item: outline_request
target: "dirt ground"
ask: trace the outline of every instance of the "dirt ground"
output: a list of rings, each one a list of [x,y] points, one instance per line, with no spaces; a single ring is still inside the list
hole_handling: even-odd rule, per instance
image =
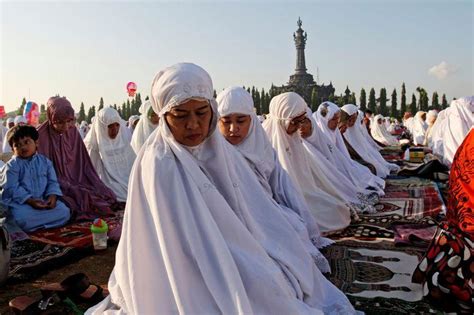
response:
[[[56,268],[51,270],[37,278],[25,283],[17,283],[11,284],[7,283],[5,286],[0,288],[0,314],[14,314],[9,311],[8,302],[15,297],[22,295],[27,295],[36,298],[40,298],[40,287],[47,283],[59,282],[70,275],[81,272],[85,273],[89,278],[91,282],[98,285],[107,284],[109,276],[113,268],[115,259],[116,244],[108,247],[105,251],[96,253],[95,255],[85,257],[71,264]]]

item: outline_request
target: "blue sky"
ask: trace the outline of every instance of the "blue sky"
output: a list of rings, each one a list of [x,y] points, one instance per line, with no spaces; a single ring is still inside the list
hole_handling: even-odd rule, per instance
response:
[[[210,73],[217,91],[231,85],[255,86],[267,90],[272,83],[279,85],[286,83],[295,66],[295,50],[292,36],[299,15],[307,32],[306,60],[308,71],[315,76],[318,68],[320,83],[333,82],[337,94],[342,93],[347,85],[359,95],[361,88],[386,88],[389,95],[395,87],[399,95],[402,82],[407,84],[408,100],[418,85],[424,87],[431,98],[432,92],[446,93],[448,99],[474,94],[474,0],[429,1],[347,0],[343,1],[274,1],[192,2],[82,1],[30,2],[6,1],[0,2],[0,104],[11,110],[18,107],[23,97],[44,104],[49,96],[56,94],[66,95],[78,110],[81,100],[88,106],[97,105],[102,95],[106,104],[121,103],[126,100],[125,86],[128,81],[135,81],[142,95],[148,95],[151,80],[156,72],[169,65],[184,61],[198,63]]]

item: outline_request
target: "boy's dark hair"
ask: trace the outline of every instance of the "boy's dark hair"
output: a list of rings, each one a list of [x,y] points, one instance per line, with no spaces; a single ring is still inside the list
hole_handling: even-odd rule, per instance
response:
[[[365,112],[367,114],[372,115],[373,113],[370,109],[366,109]]]
[[[28,137],[35,141],[39,140],[39,134],[35,127],[27,125],[16,125],[9,130],[7,134],[7,140],[9,144],[12,148],[14,143],[19,141],[22,138]]]

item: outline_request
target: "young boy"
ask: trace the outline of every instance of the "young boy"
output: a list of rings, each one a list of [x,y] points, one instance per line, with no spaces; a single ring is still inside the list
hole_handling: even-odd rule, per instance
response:
[[[65,224],[70,218],[69,208],[56,198],[62,195],[52,162],[44,156],[36,153],[39,135],[36,129],[32,126],[18,125],[9,130],[7,137],[8,143],[12,147],[14,155],[0,171],[0,202],[8,208],[8,216],[16,221],[19,227],[26,232],[31,232],[38,229],[57,227]]]

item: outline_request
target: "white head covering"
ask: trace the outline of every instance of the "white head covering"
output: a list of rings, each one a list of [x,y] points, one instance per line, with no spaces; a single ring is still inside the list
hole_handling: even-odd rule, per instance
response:
[[[378,146],[368,133],[366,127],[362,123],[364,118],[364,114],[362,111],[358,111],[358,118],[354,126],[348,127],[343,136],[356,152],[361,156],[363,160],[371,164],[375,167],[378,176],[383,177],[383,178],[390,174],[390,170],[400,170],[397,165],[386,162],[378,151]],[[348,109],[343,107],[342,109],[345,111]],[[352,108],[351,112],[353,112]]]
[[[14,118],[12,117],[8,117],[6,121],[6,124],[7,128],[9,123],[14,123]]]
[[[253,100],[250,94],[244,89],[240,87],[230,87],[220,92],[216,99],[220,116],[223,117],[235,113],[245,114],[250,116],[252,120],[250,128],[246,139],[236,146],[246,159],[250,161],[264,176],[264,178],[268,179],[275,166],[273,162],[273,156],[274,152],[272,147],[253,109]]]
[[[357,192],[365,194],[371,193],[365,189],[369,186],[375,188],[380,195],[383,195],[383,188],[385,185],[383,180],[373,175],[367,167],[361,165],[351,158],[338,127],[334,131],[328,127],[328,123],[334,116],[340,110],[338,106],[330,102],[323,102],[315,113],[311,117],[314,124],[315,130],[311,136],[305,140],[310,143],[320,151],[321,151],[326,158],[333,163],[342,174],[346,177],[346,181],[352,182],[353,187],[344,189],[347,195],[352,193],[353,197]],[[341,178],[336,177],[335,181],[339,183],[344,182]],[[354,115],[357,111],[357,107],[354,113],[351,109]],[[327,114],[323,115],[324,111]],[[360,195],[357,197],[360,199]]]
[[[21,123],[26,124],[27,124],[27,119],[23,116],[20,115],[16,116],[14,120],[14,124],[17,125]]]
[[[347,298],[321,275],[297,235],[277,210],[273,201],[269,199],[244,158],[215,130],[218,117],[211,78],[203,69],[193,64],[183,63],[166,68],[158,73],[152,83],[151,104],[162,122],[140,150],[130,180],[130,188],[121,239],[116,254],[116,264],[109,283],[110,296],[88,313],[101,313],[113,310],[117,313],[150,314],[154,313],[209,314],[221,313],[226,314],[300,314],[321,313],[321,309],[340,309],[341,313],[354,311]],[[209,101],[214,112],[208,138],[198,146],[189,148],[178,143],[174,138],[165,120],[165,114],[174,107],[195,98]]]
[[[316,222],[305,202],[303,196],[299,194],[287,173],[283,171],[279,163],[274,150],[253,109],[253,100],[250,94],[246,90],[241,87],[229,87],[218,94],[216,99],[220,116],[224,117],[235,113],[247,115],[251,116],[251,125],[245,139],[235,147],[245,158],[255,173],[259,181],[268,193],[270,197],[279,203],[285,216],[295,216],[287,213],[290,212],[296,214],[296,219],[290,218],[288,220],[293,226],[302,221],[305,223],[305,233],[302,234],[303,241],[309,243],[309,250],[316,262],[319,262],[318,266],[322,272],[331,272],[327,261],[318,250],[315,251],[309,239],[319,248],[323,247],[332,243],[330,240],[321,238],[320,232]],[[294,228],[298,231],[298,226]],[[278,177],[276,180],[272,177]]]
[[[383,119],[383,116],[379,114],[380,115],[376,115],[371,126],[371,133],[374,139],[381,143],[386,144],[384,145],[394,146],[399,145],[399,144],[398,140],[394,137],[387,131],[383,122],[379,124],[378,121],[379,119]]]
[[[101,179],[116,195],[119,201],[126,201],[128,189],[128,182],[132,166],[136,156],[130,145],[130,135],[124,122],[117,111],[111,107],[106,107],[98,111],[97,117],[92,124],[90,132],[86,136],[84,140],[85,145],[91,158],[92,163]],[[108,126],[115,123],[120,123],[119,132],[115,139],[111,139],[108,134]]]
[[[412,132],[414,121],[414,117],[410,117],[404,121],[403,124],[407,129],[411,134]]]
[[[133,126],[136,121],[140,119],[140,116],[138,115],[131,115],[128,120],[128,127],[132,132],[133,133],[134,128]]]
[[[474,125],[474,96],[460,98],[451,102],[447,115],[445,125],[442,131],[444,152],[443,151],[445,165],[446,164],[450,166],[457,150],[470,130]]]
[[[278,159],[283,168],[286,170],[299,190],[305,198],[307,204],[319,225],[321,231],[325,232],[336,231],[345,228],[350,222],[350,214],[349,209],[345,204],[346,202],[337,190],[322,172],[320,165],[313,155],[309,154],[303,145],[302,140],[298,132],[288,135],[286,131],[292,119],[306,113],[307,106],[303,99],[297,94],[293,92],[287,92],[274,97],[270,103],[270,113],[262,125],[277,153]]]
[[[414,145],[421,145],[424,143],[427,127],[428,127],[426,123],[422,118],[423,114],[427,113],[423,111],[418,111],[415,116],[412,126],[412,133],[413,141]]]
[[[429,110],[426,117],[426,124],[427,122],[428,126],[432,126],[434,123],[438,115],[438,111],[436,110]]]
[[[151,101],[149,100],[143,103],[140,107],[139,111],[141,115],[137,124],[133,132],[131,143],[131,145],[136,154],[138,153],[144,143],[150,135],[156,128],[158,125],[152,124],[148,116],[149,111],[151,108]]]

